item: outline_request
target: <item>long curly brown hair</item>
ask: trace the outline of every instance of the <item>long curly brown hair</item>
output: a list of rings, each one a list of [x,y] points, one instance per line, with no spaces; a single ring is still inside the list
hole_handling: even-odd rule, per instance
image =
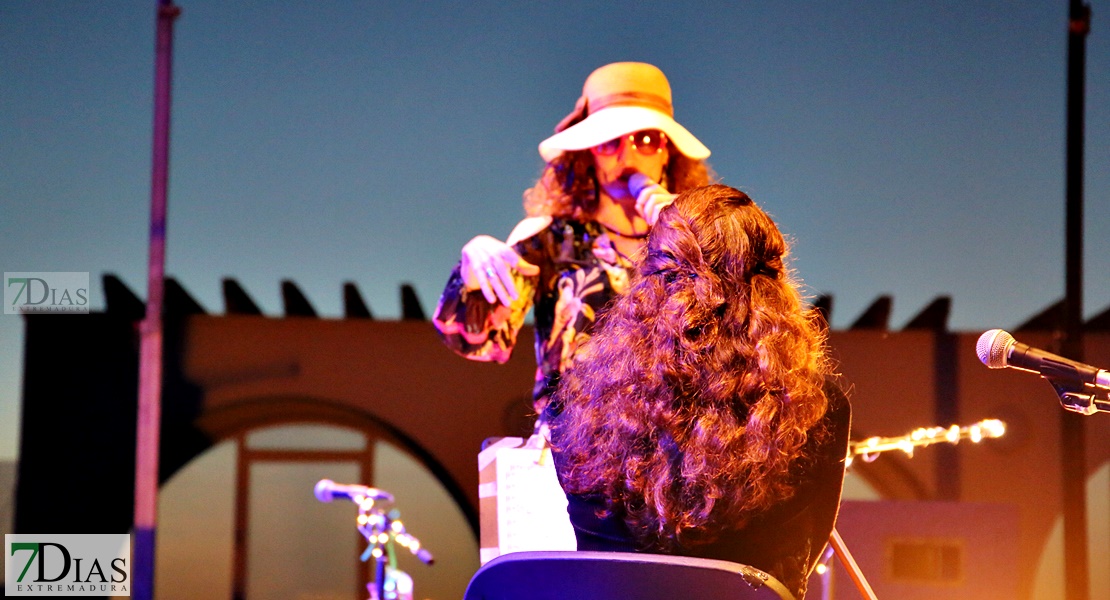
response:
[[[523,204],[527,217],[548,216],[580,219],[587,218],[596,211],[598,200],[593,156],[589,150],[565,152],[547,164],[534,186],[525,191]],[[669,192],[678,193],[712,183],[716,176],[705,161],[692,159],[682,154],[668,140],[670,157],[664,171],[661,183]]]
[[[616,301],[561,382],[554,399],[565,407],[553,435],[564,468],[560,474],[567,493],[604,495],[610,510],[622,515],[642,548],[664,551],[714,540],[721,530],[742,526],[751,515],[793,494],[792,469],[807,460],[802,451],[809,437],[827,435],[818,424],[829,406],[822,385],[829,368],[823,331],[815,311],[804,309],[796,284],[784,266],[788,245],[771,219],[743,192],[717,184],[682,193],[661,215],[650,236],[647,255],[634,276],[630,291]]]

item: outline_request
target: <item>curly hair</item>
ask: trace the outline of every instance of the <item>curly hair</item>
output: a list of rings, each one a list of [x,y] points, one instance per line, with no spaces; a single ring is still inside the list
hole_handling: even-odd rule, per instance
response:
[[[565,151],[557,158],[546,164],[535,185],[524,192],[523,203],[526,215],[530,217],[541,216],[566,217],[580,219],[590,216],[596,211],[598,201],[594,162],[590,150]],[[712,183],[716,176],[705,161],[692,159],[683,155],[668,141],[670,158],[664,170],[662,185],[674,194]]]
[[[829,368],[823,331],[816,311],[804,309],[796,284],[784,266],[788,245],[771,219],[745,193],[719,184],[684,192],[662,213],[648,240],[648,254],[633,277],[630,291],[615,302],[562,380],[553,400],[565,409],[554,425],[555,448],[566,467],[560,474],[565,492],[603,495],[610,511],[622,516],[642,549],[669,552],[677,547],[712,542],[723,529],[741,527],[751,515],[791,496],[798,466],[804,466],[807,439],[828,435],[819,424],[829,405],[822,386]]]

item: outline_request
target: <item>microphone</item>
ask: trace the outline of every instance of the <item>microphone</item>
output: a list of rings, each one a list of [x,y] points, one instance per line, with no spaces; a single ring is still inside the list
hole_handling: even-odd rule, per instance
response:
[[[338,484],[328,479],[322,479],[315,485],[314,492],[316,498],[322,502],[330,502],[335,499],[345,499],[360,503],[360,498],[370,499],[376,501],[392,502],[394,498],[391,494],[383,490],[356,484]]]
[[[628,188],[633,199],[638,198],[641,192],[648,187],[656,184],[656,182],[646,175],[637,171],[631,175],[628,180]]]
[[[1110,372],[1084,364],[1017,342],[1012,335],[1000,329],[992,329],[982,334],[976,344],[976,352],[981,362],[988,367],[994,369],[1009,367],[1036,373],[1049,380],[1063,380],[1082,383],[1089,386],[1110,390]]]

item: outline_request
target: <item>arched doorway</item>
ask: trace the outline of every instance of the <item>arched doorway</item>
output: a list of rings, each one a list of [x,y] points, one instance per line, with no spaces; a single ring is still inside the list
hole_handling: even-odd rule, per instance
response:
[[[313,599],[366,599],[367,564],[358,561],[367,544],[356,529],[357,506],[349,502],[320,503],[313,495],[313,487],[321,478],[375,486],[392,492],[405,525],[436,557],[436,565],[428,567],[403,551],[398,555],[398,567],[413,577],[418,598],[459,598],[478,564],[477,542],[458,504],[431,471],[389,431],[361,418],[357,423],[270,422],[237,431],[187,465],[162,487],[159,506],[156,594],[158,598]]]

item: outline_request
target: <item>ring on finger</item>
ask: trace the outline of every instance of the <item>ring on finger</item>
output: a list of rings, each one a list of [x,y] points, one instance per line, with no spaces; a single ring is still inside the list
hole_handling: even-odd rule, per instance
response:
[[[495,270],[491,267],[486,267],[484,271],[487,276],[488,277],[492,279],[497,277],[497,274]]]

